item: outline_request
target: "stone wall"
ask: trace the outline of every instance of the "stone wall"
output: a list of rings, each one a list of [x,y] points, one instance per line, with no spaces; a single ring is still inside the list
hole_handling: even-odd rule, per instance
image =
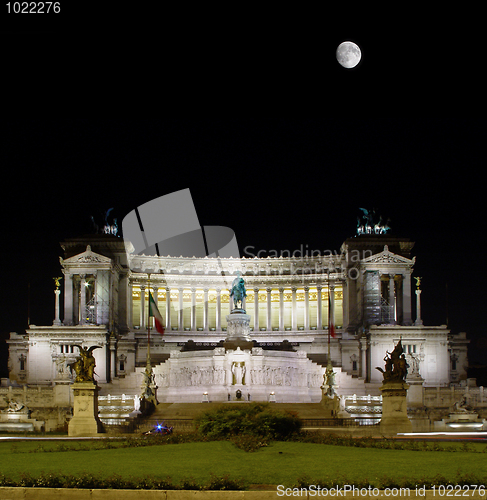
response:
[[[42,386],[32,387],[25,386],[18,386],[0,387],[0,410],[5,410],[8,406],[8,400],[13,400],[26,406],[30,411],[30,418],[45,422],[43,431],[66,430],[66,420],[72,416],[72,395],[69,385]]]

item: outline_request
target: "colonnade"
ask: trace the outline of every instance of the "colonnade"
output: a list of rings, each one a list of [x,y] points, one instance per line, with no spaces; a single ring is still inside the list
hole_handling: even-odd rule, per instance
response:
[[[335,283],[324,286],[320,285],[314,286],[268,287],[264,288],[252,287],[246,291],[251,296],[251,303],[244,301],[243,308],[252,315],[251,326],[254,331],[291,330],[295,331],[299,329],[306,330],[314,329],[321,330],[328,325],[328,301],[323,301],[322,292],[330,292],[331,318],[335,325],[335,313],[340,319],[340,327],[343,316],[343,310],[336,311],[335,300]],[[186,286],[175,288],[178,292],[177,298],[171,298],[171,292],[174,288],[164,287],[165,295],[165,301],[161,301],[159,309],[165,320],[166,331],[201,330],[210,331],[210,304],[209,295],[211,290],[212,300],[215,305],[212,309],[212,325],[211,330],[220,331],[225,327],[223,318],[233,310],[233,301],[229,300],[227,290],[220,287],[211,287],[199,288]],[[147,285],[136,285],[140,293],[137,300],[133,302],[133,294],[129,292],[129,296],[132,301],[128,310],[136,312],[137,317],[133,323],[133,316],[129,318],[129,323],[142,329],[147,327]],[[150,290],[154,299],[158,303],[159,286],[151,285]],[[298,325],[298,292],[302,303],[304,294],[304,307],[301,306],[300,320]],[[279,295],[278,308],[272,306],[276,301],[276,289]],[[184,295],[190,289],[190,302],[184,299]],[[197,326],[197,306],[201,310]],[[291,300],[284,297],[291,292]],[[313,308],[313,322],[310,313]],[[342,290],[341,283],[336,289]],[[262,295],[266,296],[264,300],[259,299]],[[228,310],[224,310],[228,300]],[[312,300],[310,296],[310,287],[312,291]],[[290,313],[290,319],[284,319]],[[279,317],[276,321],[276,312]]]
[[[386,289],[382,295],[384,299],[386,299],[390,308],[390,317],[388,323],[409,325],[412,324],[411,299],[411,278],[410,274],[384,273],[380,273],[380,280],[386,284]]]

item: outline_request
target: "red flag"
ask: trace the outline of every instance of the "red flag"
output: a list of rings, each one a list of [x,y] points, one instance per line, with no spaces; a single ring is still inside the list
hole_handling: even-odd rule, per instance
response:
[[[154,317],[155,325],[156,329],[160,334],[164,334],[165,330],[163,324],[163,322],[162,317],[156,305],[151,293],[149,293],[149,317]]]
[[[329,333],[331,336],[331,337],[335,338],[335,330],[333,322],[332,322],[329,327]]]

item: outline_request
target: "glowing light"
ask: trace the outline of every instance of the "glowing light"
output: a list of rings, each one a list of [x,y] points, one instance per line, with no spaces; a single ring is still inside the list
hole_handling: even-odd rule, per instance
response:
[[[424,432],[398,433],[398,435],[405,436],[487,436],[487,432],[483,431],[467,432],[448,432],[442,431],[444,432]]]

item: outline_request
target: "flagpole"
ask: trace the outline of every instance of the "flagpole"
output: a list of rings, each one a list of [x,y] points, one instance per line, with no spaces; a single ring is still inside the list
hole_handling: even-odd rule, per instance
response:
[[[148,336],[147,357],[147,364],[149,367],[151,362],[150,355],[150,325],[151,321],[150,310],[151,307],[150,302],[150,298],[151,294],[150,289],[150,273],[148,273],[148,291],[149,295],[148,302]]]
[[[155,394],[156,385],[155,386],[151,363],[150,348],[150,341],[151,303],[150,280],[150,273],[148,273],[148,280],[147,285],[149,297],[148,300],[148,312],[147,333],[148,337],[146,366],[144,374],[144,382],[142,388],[142,392],[141,399],[144,399],[155,406],[158,404]]]
[[[328,272],[328,357],[327,366],[325,371],[326,377],[327,392],[328,396],[333,398],[335,397],[334,382],[334,375],[333,368],[331,360],[331,333],[332,325],[331,302],[331,293],[329,269]]]
[[[330,362],[331,358],[330,359],[331,341],[330,337],[331,331],[331,298],[330,294],[331,294],[330,282],[329,271],[328,272],[328,362]]]

